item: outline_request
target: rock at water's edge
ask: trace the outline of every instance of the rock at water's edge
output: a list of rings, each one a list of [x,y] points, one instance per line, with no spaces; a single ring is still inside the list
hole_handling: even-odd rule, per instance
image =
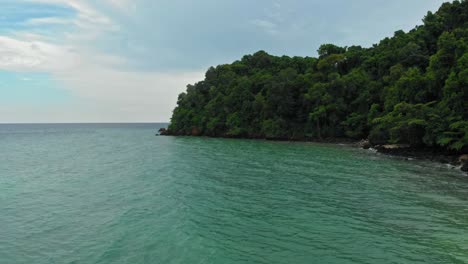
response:
[[[465,172],[468,172],[468,154],[465,154],[459,157],[459,161],[461,164],[461,170]]]
[[[158,131],[159,135],[168,135],[168,130],[165,128],[160,128]]]
[[[361,141],[357,143],[357,146],[364,149],[368,149],[372,147],[371,142],[370,144],[369,140],[365,139],[366,140],[361,140]]]
[[[410,148],[410,145],[406,144],[386,144],[388,145],[384,145],[380,146],[380,148],[388,150],[399,149],[403,149]]]
[[[378,151],[382,153],[393,154],[398,154],[402,155],[409,154],[405,152],[408,152],[410,149],[410,145],[404,144],[389,144],[385,145],[380,145],[374,146]]]

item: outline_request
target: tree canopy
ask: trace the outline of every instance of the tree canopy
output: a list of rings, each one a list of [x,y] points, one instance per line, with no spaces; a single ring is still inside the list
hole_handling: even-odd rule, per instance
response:
[[[423,20],[424,24],[408,32],[396,31],[393,37],[386,38],[368,49],[359,46],[341,47],[331,44],[323,44],[318,51],[319,58],[305,57],[272,56],[263,51],[244,56],[241,60],[208,69],[204,80],[192,85],[188,85],[185,93],[180,94],[168,130],[172,135],[202,135],[206,136],[302,140],[344,137],[356,139],[367,138],[374,144],[393,143],[403,143],[418,146],[439,147],[459,151],[468,149],[468,0],[444,3],[436,13],[428,12]]]

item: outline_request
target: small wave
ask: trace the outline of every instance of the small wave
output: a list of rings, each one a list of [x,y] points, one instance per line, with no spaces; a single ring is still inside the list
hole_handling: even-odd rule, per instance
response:
[[[371,148],[367,149],[371,152],[376,153],[378,152],[377,149],[373,148]]]

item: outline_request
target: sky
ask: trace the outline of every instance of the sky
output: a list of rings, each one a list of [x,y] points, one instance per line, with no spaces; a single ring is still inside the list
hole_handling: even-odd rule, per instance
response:
[[[407,31],[420,24],[427,11],[436,11],[444,1],[437,0],[255,0],[81,0],[0,0],[0,123],[125,122],[168,122],[180,92],[185,91],[187,85],[204,79],[204,73],[210,66],[227,63],[240,59],[243,55],[262,50],[275,55],[302,56],[316,56],[318,47],[325,42],[342,46],[359,45],[368,47],[385,37],[390,37],[399,29]]]

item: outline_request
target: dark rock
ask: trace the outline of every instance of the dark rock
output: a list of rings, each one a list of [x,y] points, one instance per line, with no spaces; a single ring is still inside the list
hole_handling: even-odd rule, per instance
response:
[[[357,143],[357,146],[364,149],[368,149],[372,147],[372,146],[369,141],[370,140],[365,139],[367,140],[361,140],[361,141]]]
[[[468,154],[464,154],[459,157],[459,162],[464,163],[468,162]]]
[[[199,136],[200,134],[200,132],[197,127],[192,127],[191,134],[193,136]]]
[[[461,168],[462,171],[464,172],[468,172],[468,163],[464,163]]]
[[[459,161],[461,164],[461,170],[465,172],[468,172],[468,154],[465,154],[459,157]]]
[[[410,148],[410,146],[406,144],[389,144],[385,145],[379,145],[375,146],[375,147],[379,152],[387,154],[401,155],[405,155],[409,154]]]
[[[159,135],[168,135],[168,130],[165,128],[160,128],[158,131]]]

